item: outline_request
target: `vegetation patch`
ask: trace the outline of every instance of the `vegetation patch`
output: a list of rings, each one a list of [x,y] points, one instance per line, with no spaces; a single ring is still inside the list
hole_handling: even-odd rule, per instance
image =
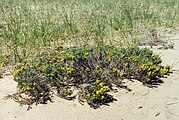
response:
[[[18,93],[14,99],[22,104],[26,104],[31,105],[34,103],[38,104],[41,103],[47,103],[48,100],[52,101],[53,94],[57,94],[59,97],[70,100],[76,98],[77,95],[80,103],[87,102],[91,107],[96,108],[100,107],[101,105],[106,104],[115,100],[109,93],[113,91],[113,86],[126,88],[123,82],[123,79],[136,79],[146,85],[151,85],[156,82],[157,82],[159,78],[169,73],[170,67],[161,65],[162,60],[161,60],[160,56],[155,54],[150,50],[146,48],[141,49],[137,47],[122,48],[118,48],[113,46],[106,46],[79,47],[73,47],[67,48],[59,47],[55,50],[47,51],[34,57],[34,59],[27,63],[22,64],[15,67],[14,75],[14,79],[18,84]],[[74,94],[76,90],[77,94]]]
[[[86,45],[107,44],[111,44],[123,47],[124,46],[147,44],[153,46],[163,43],[163,36],[178,29],[179,9],[179,4],[178,0],[114,0],[27,0],[1,0],[0,9],[0,66],[13,65],[19,62],[26,61],[39,52],[51,48],[55,48],[60,45],[67,46]],[[174,48],[168,43],[164,43],[164,48]]]

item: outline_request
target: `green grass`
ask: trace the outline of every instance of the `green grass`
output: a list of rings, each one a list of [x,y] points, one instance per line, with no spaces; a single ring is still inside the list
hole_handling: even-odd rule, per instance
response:
[[[144,35],[152,29],[154,29],[158,27],[171,28],[178,24],[177,21],[179,13],[179,2],[176,0],[129,0],[59,0],[0,0],[0,52],[0,63],[3,64],[4,58],[7,56],[11,56],[10,63],[13,65],[17,63],[26,61],[36,54],[44,50],[54,48],[60,45],[67,46],[81,45],[106,44],[111,44],[119,46],[129,46],[135,44],[137,45],[141,40]]]

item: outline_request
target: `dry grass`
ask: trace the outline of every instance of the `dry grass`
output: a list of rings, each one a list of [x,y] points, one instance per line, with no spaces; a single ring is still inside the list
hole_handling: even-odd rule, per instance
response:
[[[144,36],[152,29],[162,26],[165,28],[173,27],[177,24],[179,4],[178,4],[177,0],[133,0],[135,1],[127,0],[69,0],[67,1],[63,0],[57,1],[59,0],[30,0],[26,1],[18,0],[1,0],[0,11],[0,62],[1,66],[5,66],[4,61],[6,60],[6,56],[10,56],[9,63],[13,65],[19,62],[25,61],[29,59],[36,54],[44,50],[54,48],[60,45],[67,46],[81,45],[102,44],[114,44],[120,46],[128,46],[140,43]]]

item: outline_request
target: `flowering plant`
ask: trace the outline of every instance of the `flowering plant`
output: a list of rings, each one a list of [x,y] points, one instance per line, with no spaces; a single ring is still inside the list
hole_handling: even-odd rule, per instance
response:
[[[56,91],[59,96],[66,99],[75,98],[73,94],[74,88],[78,90],[78,96],[79,101],[85,101],[91,106],[95,108],[110,101],[112,101],[115,99],[107,93],[113,90],[111,85],[115,85],[118,87],[124,87],[123,83],[123,79],[136,79],[140,81],[146,85],[152,84],[152,82],[157,82],[159,78],[169,73],[170,67],[161,65],[162,60],[161,60],[160,56],[155,54],[150,50],[146,48],[141,49],[137,47],[122,48],[118,48],[113,46],[93,46],[91,47],[76,47],[66,48],[60,47],[55,50],[45,52],[35,57],[28,63],[16,66],[14,73],[14,80],[18,82],[18,86],[19,94],[25,94],[29,96],[25,101],[32,101],[28,104],[39,103],[45,103],[50,100],[54,91]]]

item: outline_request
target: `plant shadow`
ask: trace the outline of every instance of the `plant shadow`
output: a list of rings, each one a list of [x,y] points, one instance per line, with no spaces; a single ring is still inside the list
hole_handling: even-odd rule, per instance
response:
[[[88,103],[88,104],[91,108],[96,109],[100,108],[102,105],[109,106],[111,105],[109,104],[115,101],[117,101],[117,99],[116,99],[111,95],[107,95],[107,97],[105,97],[103,101],[97,101],[94,103]]]
[[[154,79],[156,80],[151,80],[148,82],[147,82],[146,86],[150,88],[156,88],[165,82],[162,81],[164,80],[158,79]]]

